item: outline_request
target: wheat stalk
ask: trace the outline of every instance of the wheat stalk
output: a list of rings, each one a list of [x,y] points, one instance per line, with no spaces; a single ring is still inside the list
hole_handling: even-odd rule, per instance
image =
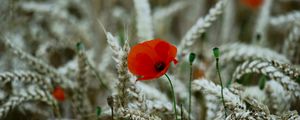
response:
[[[298,20],[300,20],[300,12],[298,11],[292,11],[294,12],[290,12],[286,14],[277,16],[275,17],[271,17],[269,22],[270,22],[271,25],[276,26],[281,26],[285,24],[292,23],[293,23]]]
[[[79,72],[78,70],[77,80],[79,84],[80,87],[76,89],[73,98],[74,106],[77,110],[79,118],[85,119],[89,119],[85,117],[87,114],[91,112],[91,107],[87,94],[88,85],[89,83],[87,78],[87,74],[89,71],[88,59],[85,52],[84,47],[81,43],[76,44],[78,45],[78,66]]]
[[[155,100],[164,101],[168,101],[168,99],[166,95],[167,94],[165,94],[158,90],[154,87],[147,84],[141,82],[138,82],[137,81],[136,86],[140,91],[141,92],[144,94],[146,95],[144,96],[148,99],[146,100]]]
[[[13,109],[21,104],[21,103],[29,101],[41,101],[47,103],[48,105],[56,107],[56,103],[57,104],[52,96],[49,92],[33,87],[30,88],[25,90],[22,90],[19,94],[12,96],[2,105],[1,104],[0,111],[0,118],[3,119],[4,119],[8,112],[9,112]]]
[[[234,81],[234,80],[239,79],[244,75],[250,73],[259,73],[267,76],[271,79],[273,79],[277,81],[287,90],[291,92],[294,96],[299,97],[300,97],[300,86],[294,81],[290,79],[291,78],[287,76],[281,72],[275,67],[271,64],[273,63],[267,61],[261,60],[257,59],[259,60],[252,60],[246,61],[242,64],[237,67],[233,75],[233,83]]]
[[[162,114],[162,113],[163,112],[167,112],[171,114],[173,113],[172,104],[165,94],[158,90],[153,87],[141,82],[137,82],[136,85],[137,89],[141,90],[140,91],[134,93],[143,93],[147,99],[142,101],[147,105],[145,105],[148,110],[146,111],[152,111],[149,113],[153,113]],[[185,118],[188,118],[188,114],[186,110],[187,109],[183,109],[183,114]],[[179,111],[181,111],[179,106],[177,104],[176,109]],[[182,85],[177,85],[180,91],[180,87],[182,87]],[[136,97],[141,96],[141,94],[136,94]],[[187,98],[187,95],[186,94],[185,98],[181,98],[184,99]],[[179,90],[177,94],[179,95]],[[163,114],[164,116],[166,113]],[[176,81],[173,79],[172,79],[172,80]],[[175,83],[174,86],[176,86]],[[184,89],[186,89],[185,87]],[[182,91],[181,92],[182,94]]]
[[[292,65],[279,63],[279,62],[272,60],[271,62],[273,66],[277,68],[283,73],[291,78],[296,80],[297,79],[300,77],[300,71],[299,71],[294,67]]]
[[[197,79],[199,80],[194,80],[192,85],[192,89],[193,91],[197,91],[204,92],[206,94],[211,94],[219,98],[221,98],[221,88],[220,86],[215,84],[212,82],[205,79]],[[237,106],[241,106],[245,108],[246,108],[246,106],[242,101],[239,96],[236,95],[232,93],[226,88],[224,88],[224,100],[226,104],[227,108],[232,109],[236,107]],[[220,100],[219,102],[221,102]]]
[[[293,61],[293,58],[294,60],[296,55],[297,57],[297,50],[300,50],[296,48],[300,48],[298,46],[299,43],[300,45],[300,24],[298,24],[294,23],[292,28],[288,35],[284,40],[283,50],[283,54],[287,55],[290,60]]]
[[[148,0],[133,0],[136,13],[136,23],[137,35],[139,39],[139,41],[150,40],[148,39],[153,39],[154,35],[153,28],[151,12],[150,6]]]
[[[178,1],[174,3],[173,3],[168,6],[163,8],[159,8],[154,11],[153,15],[153,19],[156,24],[161,23],[159,22],[165,21],[165,20],[170,18],[176,14],[177,12],[181,10],[187,6],[187,3],[183,1]]]
[[[145,114],[144,112],[137,110],[130,109],[124,108],[120,108],[118,109],[118,113],[120,117],[121,118],[125,119],[138,120],[160,120],[162,119],[158,117],[153,115]]]
[[[98,69],[99,67],[99,71],[104,72],[110,64],[112,60],[111,56],[113,55],[113,54],[110,48],[108,47],[106,47],[103,52],[102,56],[100,57],[102,58],[101,61],[98,66],[99,66]]]
[[[177,13],[187,7],[187,3],[183,1],[177,1],[165,7],[156,8],[153,14],[153,17],[154,31],[156,35],[156,36],[160,36],[164,35],[168,33],[171,26],[172,21],[176,14]]]
[[[279,117],[278,118],[278,119],[285,120],[299,120],[300,118],[300,117],[297,111],[288,111],[284,113]]]
[[[4,40],[7,46],[13,50],[14,54],[22,59],[23,59],[29,64],[36,69],[36,71],[41,73],[43,75],[47,76],[51,78],[51,82],[55,82],[54,83],[62,86],[68,88],[73,88],[78,85],[75,83],[63,76],[58,73],[57,73],[56,69],[50,66],[44,62],[23,51],[12,44],[6,36],[4,39]]]
[[[227,120],[239,120],[237,119],[246,120],[275,120],[270,117],[272,116],[266,116],[264,112],[254,111],[256,112],[247,110],[245,111],[237,111],[229,115],[226,119]]]
[[[115,60],[117,64],[116,67],[117,69],[119,82],[117,84],[117,92],[120,99],[116,99],[118,100],[122,99],[121,101],[121,105],[122,107],[126,107],[128,104],[128,100],[130,99],[130,95],[129,91],[132,90],[136,90],[135,86],[133,84],[132,80],[135,79],[128,71],[127,64],[127,56],[130,48],[129,45],[128,41],[125,41],[123,48],[121,48],[117,41],[117,39],[108,32],[106,34],[108,43],[116,56],[117,57],[113,59]],[[138,94],[140,93],[135,93]]]
[[[258,16],[257,22],[255,27],[255,31],[253,36],[252,38],[252,42],[255,43],[259,40],[260,44],[263,45],[267,43],[267,38],[266,34],[267,28],[269,24],[268,23],[270,16],[271,8],[273,0],[264,0],[263,3],[264,3],[260,11],[259,18]],[[261,37],[258,37],[259,36]]]
[[[262,59],[267,60],[275,60],[281,63],[290,63],[290,62],[285,56],[274,51],[270,49],[261,47],[254,45],[249,45],[241,43],[235,42],[237,43],[225,44],[220,47],[220,48],[222,52],[222,56],[220,58],[220,63],[223,67],[225,64],[228,68],[232,67],[236,67],[234,66],[229,66],[228,62],[232,64],[236,62],[242,62],[248,60]],[[215,69],[216,68],[212,65],[211,65],[208,71],[209,71],[208,74],[209,78],[213,78]]]
[[[215,7],[210,9],[208,15],[207,15],[203,18],[199,18],[196,23],[192,26],[184,36],[181,41],[179,45],[178,46],[178,52],[179,56],[181,56],[187,53],[188,53],[189,49],[190,49],[189,47],[194,44],[195,41],[204,33],[205,33],[208,28],[211,27],[212,24],[223,11],[223,9],[228,0],[221,0],[216,3]]]
[[[229,62],[230,61],[243,61],[251,59],[255,59],[260,58],[258,59],[274,60],[278,61],[282,63],[290,63],[290,62],[285,56],[273,51],[273,50],[267,48],[263,48],[258,46],[253,45],[249,45],[241,43],[234,43],[230,44],[226,44],[221,46],[222,56],[220,59],[221,62],[222,60],[222,64],[225,64]]]
[[[21,82],[37,84],[46,90],[51,90],[52,88],[49,78],[46,77],[36,73],[29,71],[15,71],[11,72],[6,72],[0,73],[0,81],[4,82],[4,83],[8,82],[17,81],[21,81]]]
[[[134,88],[132,81],[134,79],[132,75],[128,72],[127,63],[127,59],[128,51],[127,49],[123,49],[123,50],[119,52],[118,57],[118,59],[116,59],[117,64],[116,68],[117,67],[119,82],[118,86],[117,84],[118,92],[120,96],[123,100],[123,105],[127,105],[125,104],[129,101],[127,101],[126,97],[128,97],[129,93],[127,91],[132,87]]]
[[[225,118],[229,120],[234,119],[251,119],[255,120],[258,119],[268,119],[272,118],[273,115],[271,115],[268,109],[264,104],[260,103],[255,99],[252,98],[248,96],[240,97],[242,95],[238,95],[234,94],[227,89],[224,89],[224,100],[226,104],[230,111],[229,117]],[[215,84],[207,80],[203,79],[198,79],[200,80],[195,80],[192,87],[193,91],[200,91],[217,97],[220,98],[221,96],[220,89],[222,88],[218,85],[215,85]],[[217,115],[217,119],[220,119],[225,117],[223,111],[222,113]],[[217,102],[220,104],[221,100]],[[246,106],[247,103],[247,108]],[[216,107],[211,107],[214,108]]]
[[[245,92],[241,93],[237,94],[242,97],[241,98],[246,105],[247,103],[247,107],[246,108],[242,106],[236,106],[232,111],[232,113],[225,119],[251,119],[255,120],[260,119],[270,119],[275,115],[270,114],[270,112],[267,106],[263,104],[255,98],[254,98],[250,96],[244,93],[248,91],[250,92],[252,91],[247,90],[246,88]],[[261,99],[260,97],[259,99]]]
[[[119,42],[117,38],[113,36],[110,32],[106,32],[105,34],[106,34],[107,41],[109,46],[114,53],[114,54],[118,55],[122,48],[121,47],[119,44]]]
[[[272,113],[277,113],[275,114],[280,115],[282,112],[287,111],[290,109],[290,105],[291,101],[292,101],[291,96],[284,88],[282,85],[274,80],[271,80],[267,82],[264,90],[266,94],[267,98],[266,102],[268,105],[271,112],[272,110]]]
[[[171,102],[170,101],[154,100],[148,100],[146,101],[147,105],[149,111],[150,109],[150,113],[154,114],[163,118],[166,118],[164,117],[168,116],[167,118],[169,117],[174,118],[173,111],[173,106]],[[188,118],[188,111],[184,108],[180,109],[180,106],[176,105],[176,110],[183,113],[182,119],[187,118]],[[191,117],[192,119],[194,118],[192,117]]]
[[[208,94],[204,96],[205,98],[205,105],[207,109],[206,112],[206,120],[211,120],[216,119],[217,115],[216,117],[216,113],[220,113],[220,111],[222,108],[222,107],[218,98],[218,97],[215,96],[210,94]]]
[[[234,18],[236,13],[235,12],[235,7],[234,9],[235,2],[230,0],[225,7],[222,23],[222,27],[220,28],[222,28],[221,35],[222,43],[224,43],[231,40],[232,38],[232,33],[233,35],[232,29],[234,28],[234,24],[235,20],[232,18]]]
[[[244,103],[248,106],[246,107],[237,105],[234,109],[233,107],[231,114],[225,119],[229,120],[234,119],[239,119],[262,120],[271,120],[275,117],[274,116],[273,114],[270,114],[270,112],[267,106],[261,103],[255,99],[249,96],[244,96],[241,94],[239,94],[239,96],[243,96],[242,98]],[[219,116],[219,118],[221,117],[223,116]]]

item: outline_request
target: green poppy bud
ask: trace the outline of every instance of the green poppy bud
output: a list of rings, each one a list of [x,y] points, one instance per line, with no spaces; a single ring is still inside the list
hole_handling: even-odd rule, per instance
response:
[[[102,109],[101,107],[97,106],[96,111],[96,115],[99,116],[101,115]]]
[[[189,60],[190,64],[192,64],[196,57],[196,54],[194,53],[190,53],[189,56]]]
[[[79,50],[83,50],[84,48],[84,44],[80,42],[79,41],[76,45],[76,49]]]
[[[220,54],[219,48],[215,47],[214,49],[213,47],[213,53],[215,58],[219,58]]]

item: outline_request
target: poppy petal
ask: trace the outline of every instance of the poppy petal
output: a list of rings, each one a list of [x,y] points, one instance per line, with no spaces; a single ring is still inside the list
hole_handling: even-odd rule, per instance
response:
[[[148,76],[143,76],[137,79],[140,80],[148,80],[156,78],[156,75],[146,75]]]
[[[155,74],[154,67],[153,69],[154,63],[154,62],[150,56],[145,53],[140,53],[136,55],[136,59],[139,60],[135,62],[135,64],[136,68],[135,66],[136,74],[138,75],[142,75],[146,73],[149,74]]]
[[[178,61],[177,59],[174,59],[173,62],[175,65],[179,62]]]
[[[54,98],[59,101],[64,101],[65,98],[64,91],[61,87],[58,86],[56,87],[55,88],[52,94],[53,94]]]
[[[154,48],[157,54],[161,59],[163,61],[167,60],[167,59],[169,55],[170,44],[166,42],[162,41],[158,42]]]
[[[148,45],[150,48],[154,49],[155,47],[155,45],[156,47],[158,43],[162,42],[166,42],[168,44],[170,43],[168,43],[165,41],[159,38],[156,38],[156,39],[144,42],[144,44]]]
[[[144,76],[140,78],[137,79],[140,80],[146,80],[158,78],[166,73],[170,65],[167,65],[161,72],[157,73],[154,75],[150,75]]]
[[[152,52],[154,51],[149,48],[151,47],[148,47],[142,44],[139,44],[133,47],[132,47],[128,55],[128,67],[129,71],[136,75],[141,76],[145,76],[145,74],[155,75],[156,74],[155,70],[153,66],[154,66],[154,61],[157,57],[156,53]]]
[[[173,45],[159,38],[149,41],[145,42],[145,44],[146,44],[156,51],[157,55],[161,58],[162,61],[168,61],[168,62],[173,60],[176,56],[177,52],[177,48]]]
[[[178,61],[175,59],[177,52],[177,48],[175,46],[171,45],[170,47],[168,56],[167,61],[169,62],[173,61],[175,63],[173,64],[177,64]]]
[[[243,4],[244,4],[249,7],[253,9],[257,9],[259,7],[263,4],[263,0],[242,0]]]

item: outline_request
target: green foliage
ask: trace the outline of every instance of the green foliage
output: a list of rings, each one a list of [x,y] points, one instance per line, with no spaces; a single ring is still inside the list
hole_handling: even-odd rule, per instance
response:
[[[300,84],[300,78],[299,76],[296,80],[296,82]]]
[[[258,85],[259,83],[259,87],[262,91],[264,89],[266,81],[266,76],[262,76],[259,80]]]

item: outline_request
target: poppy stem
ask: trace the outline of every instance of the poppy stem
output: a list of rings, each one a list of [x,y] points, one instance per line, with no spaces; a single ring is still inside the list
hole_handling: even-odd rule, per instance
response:
[[[180,104],[180,108],[181,112],[180,110],[181,120],[183,120],[183,106],[184,105]]]
[[[173,85],[168,75],[166,73],[165,75],[167,78],[170,84],[172,94],[173,100],[173,107],[175,115],[176,120],[178,120],[177,116],[176,103],[176,99],[174,90]]]
[[[59,107],[57,103],[55,104],[54,105],[54,113],[55,113],[57,118],[61,119],[62,117],[61,116]]]
[[[190,68],[190,72],[189,87],[189,107],[188,112],[189,120],[191,120],[191,92],[192,94],[191,89],[191,85],[192,79],[193,71],[192,67],[193,69],[193,61],[195,60],[196,56],[196,54],[194,53],[190,53],[189,58]]]
[[[105,83],[103,82],[98,70],[93,66],[92,66],[90,62],[88,62],[89,67],[90,67],[94,74],[96,78],[99,82],[100,84],[99,85],[100,89],[102,87],[107,90],[109,89]]]
[[[216,65],[217,71],[219,78],[221,86],[221,94],[222,102],[224,107],[225,115],[225,119],[227,117],[226,108],[225,102],[224,99],[223,86],[223,85],[220,73],[219,64],[219,58],[216,58]]]
[[[191,89],[192,75],[192,63],[190,63],[190,73],[189,86],[189,109],[188,110],[189,120],[191,120],[191,114],[190,116],[191,112]]]
[[[213,47],[213,54],[216,59],[216,67],[217,71],[221,86],[221,95],[223,106],[224,106],[225,118],[226,120],[227,115],[226,111],[226,107],[224,99],[223,86],[222,80],[220,72],[219,63],[220,52],[219,48],[215,47],[214,49]]]

